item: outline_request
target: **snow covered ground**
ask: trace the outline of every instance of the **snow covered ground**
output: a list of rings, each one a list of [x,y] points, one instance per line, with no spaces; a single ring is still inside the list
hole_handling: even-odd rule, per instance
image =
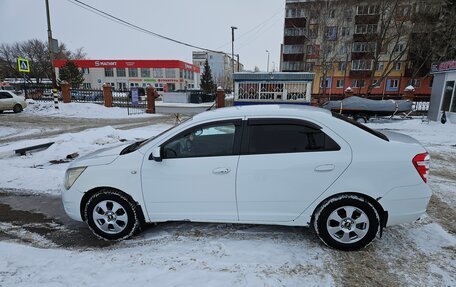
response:
[[[0,232],[15,232],[16,237],[27,238],[31,244],[25,244],[10,240],[0,242],[0,286],[130,286],[134,285],[175,286],[422,286],[456,286],[456,229],[455,220],[456,184],[456,125],[423,122],[419,119],[409,120],[380,120],[368,125],[373,128],[394,130],[413,136],[422,142],[433,156],[430,184],[435,193],[427,214],[420,222],[388,228],[382,238],[360,252],[341,252],[327,248],[306,228],[271,226],[187,223],[183,222],[160,224],[145,231],[132,239],[102,248],[64,248],[45,237],[26,230],[14,223],[3,223],[0,217]],[[150,137],[170,126],[163,124],[125,131],[107,127],[87,130],[77,133],[67,133],[46,140],[24,141],[1,146],[0,155],[15,148],[50,141],[56,142],[49,149],[20,157],[10,156],[0,158],[0,189],[12,193],[20,191],[58,195],[67,164],[50,165],[48,161],[61,159],[74,152],[84,155],[96,149],[120,144],[122,139],[131,140]],[[58,228],[65,231],[67,227],[53,222]],[[2,131],[6,136],[12,131]]]

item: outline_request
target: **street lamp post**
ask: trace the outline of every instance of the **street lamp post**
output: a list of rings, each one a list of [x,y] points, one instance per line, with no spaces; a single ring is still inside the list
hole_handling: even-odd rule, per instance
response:
[[[267,72],[269,72],[269,66],[270,58],[270,54],[269,50],[266,50],[267,54],[268,53],[267,68]]]
[[[233,26],[231,26],[232,36],[232,56],[231,60],[232,68],[232,91],[234,95],[235,84],[234,83],[234,75],[235,71],[234,60],[234,30],[238,29],[237,27]]]

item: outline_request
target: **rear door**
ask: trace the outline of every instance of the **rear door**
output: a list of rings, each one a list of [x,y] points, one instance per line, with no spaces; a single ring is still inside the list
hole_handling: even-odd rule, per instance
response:
[[[333,132],[308,121],[289,119],[261,119],[256,118],[248,120],[243,138],[241,154],[239,161],[236,186],[239,215],[240,221],[256,221],[285,222],[294,220],[341,175],[351,162],[351,150],[348,144]]]

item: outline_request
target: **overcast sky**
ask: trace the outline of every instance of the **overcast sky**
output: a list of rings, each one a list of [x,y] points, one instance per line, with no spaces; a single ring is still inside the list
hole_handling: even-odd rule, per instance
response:
[[[266,50],[271,51],[270,68],[275,61],[277,68],[280,61],[280,45],[283,40],[283,29],[285,0],[127,0],[80,0],[86,3],[149,30],[199,46],[216,50],[221,50],[231,53],[231,26],[237,26],[235,48],[235,53],[240,53],[240,59],[247,69],[253,69],[256,65],[262,70],[266,70],[267,60]],[[101,17],[72,4],[70,0],[49,0],[50,4],[53,37],[66,44],[72,50],[82,46],[90,59],[175,59],[191,62],[192,48],[184,47],[128,28]],[[0,0],[0,43],[10,43],[36,38],[47,40],[45,0]]]

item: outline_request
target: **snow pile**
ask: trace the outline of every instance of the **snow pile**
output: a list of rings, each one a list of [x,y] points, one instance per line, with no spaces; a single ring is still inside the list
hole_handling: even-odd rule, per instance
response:
[[[59,103],[59,109],[55,110],[53,102],[40,102],[31,100],[27,100],[29,106],[24,111],[25,114],[37,115],[42,116],[62,117],[85,118],[100,118],[113,119],[120,118],[143,117],[159,116],[155,114],[150,114],[128,115],[128,109],[116,107],[110,108],[104,107],[103,105],[90,103]]]
[[[11,154],[13,150],[51,142],[56,142],[44,151],[31,152],[25,156],[12,156],[5,158],[0,158],[0,167],[2,171],[0,175],[0,189],[9,189],[21,191],[29,191],[33,193],[46,193],[59,194],[62,187],[64,174],[67,167],[68,163],[53,165],[48,162],[52,160],[56,160],[65,159],[67,155],[77,152],[81,156],[102,148],[111,147],[126,144],[120,140],[132,141],[151,137],[170,127],[169,125],[153,125],[153,126],[125,131],[107,127],[87,130],[82,132],[64,134],[51,139],[28,140],[0,146],[0,154]]]

